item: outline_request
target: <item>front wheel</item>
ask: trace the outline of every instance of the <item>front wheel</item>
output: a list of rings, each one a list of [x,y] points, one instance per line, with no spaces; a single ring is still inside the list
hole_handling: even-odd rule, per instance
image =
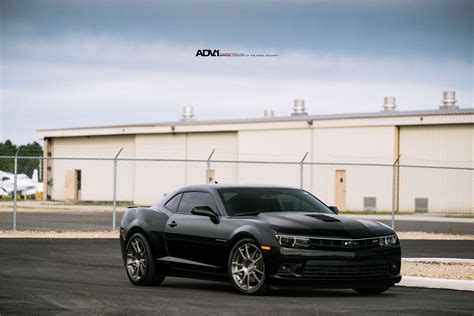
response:
[[[126,269],[129,280],[135,285],[158,285],[162,283],[165,277],[164,273],[156,270],[150,246],[145,237],[145,236],[140,233],[136,233],[132,235],[127,243],[126,250]]]
[[[231,282],[237,290],[245,294],[259,294],[264,292],[266,288],[265,265],[262,251],[257,243],[252,239],[243,239],[236,243],[230,252],[228,265],[229,277]]]
[[[354,288],[354,292],[355,291],[362,295],[377,295],[382,293],[388,290],[390,288]]]

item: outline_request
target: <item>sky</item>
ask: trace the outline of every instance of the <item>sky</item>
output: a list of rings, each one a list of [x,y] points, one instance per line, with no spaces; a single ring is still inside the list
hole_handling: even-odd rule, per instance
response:
[[[473,107],[474,0],[432,0],[428,1],[386,0],[253,1],[207,0],[202,1],[42,0],[0,0],[0,141],[11,139],[20,145],[37,140],[36,130],[40,129],[178,121],[184,106],[193,106],[196,120],[262,117],[264,109],[271,108],[277,117],[291,114],[294,99],[305,99],[308,114],[375,112],[382,110],[383,96],[395,96],[399,110],[438,109],[444,90],[455,90],[460,108]],[[270,57],[196,57],[197,49],[217,49],[221,52],[278,55]]]

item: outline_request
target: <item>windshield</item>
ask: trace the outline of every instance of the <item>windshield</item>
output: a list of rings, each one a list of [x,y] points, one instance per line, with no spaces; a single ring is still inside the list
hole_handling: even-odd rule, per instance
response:
[[[228,189],[217,189],[220,195],[229,216],[245,213],[256,214],[264,212],[304,212],[327,213],[333,214],[330,209],[308,192],[302,190],[292,189],[253,188],[230,188]]]

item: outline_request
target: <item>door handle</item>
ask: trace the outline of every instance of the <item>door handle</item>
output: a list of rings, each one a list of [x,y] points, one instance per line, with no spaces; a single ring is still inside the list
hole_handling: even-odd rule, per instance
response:
[[[168,225],[171,227],[173,227],[177,226],[177,223],[175,221],[171,221]]]

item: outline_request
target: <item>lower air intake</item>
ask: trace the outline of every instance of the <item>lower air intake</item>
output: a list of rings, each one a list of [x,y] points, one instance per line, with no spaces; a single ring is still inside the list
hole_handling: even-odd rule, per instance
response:
[[[350,262],[352,261],[330,260],[311,260],[306,263],[302,275],[304,277],[327,279],[347,279],[370,278],[386,277],[390,275],[390,268],[389,263],[385,260],[367,260]]]

